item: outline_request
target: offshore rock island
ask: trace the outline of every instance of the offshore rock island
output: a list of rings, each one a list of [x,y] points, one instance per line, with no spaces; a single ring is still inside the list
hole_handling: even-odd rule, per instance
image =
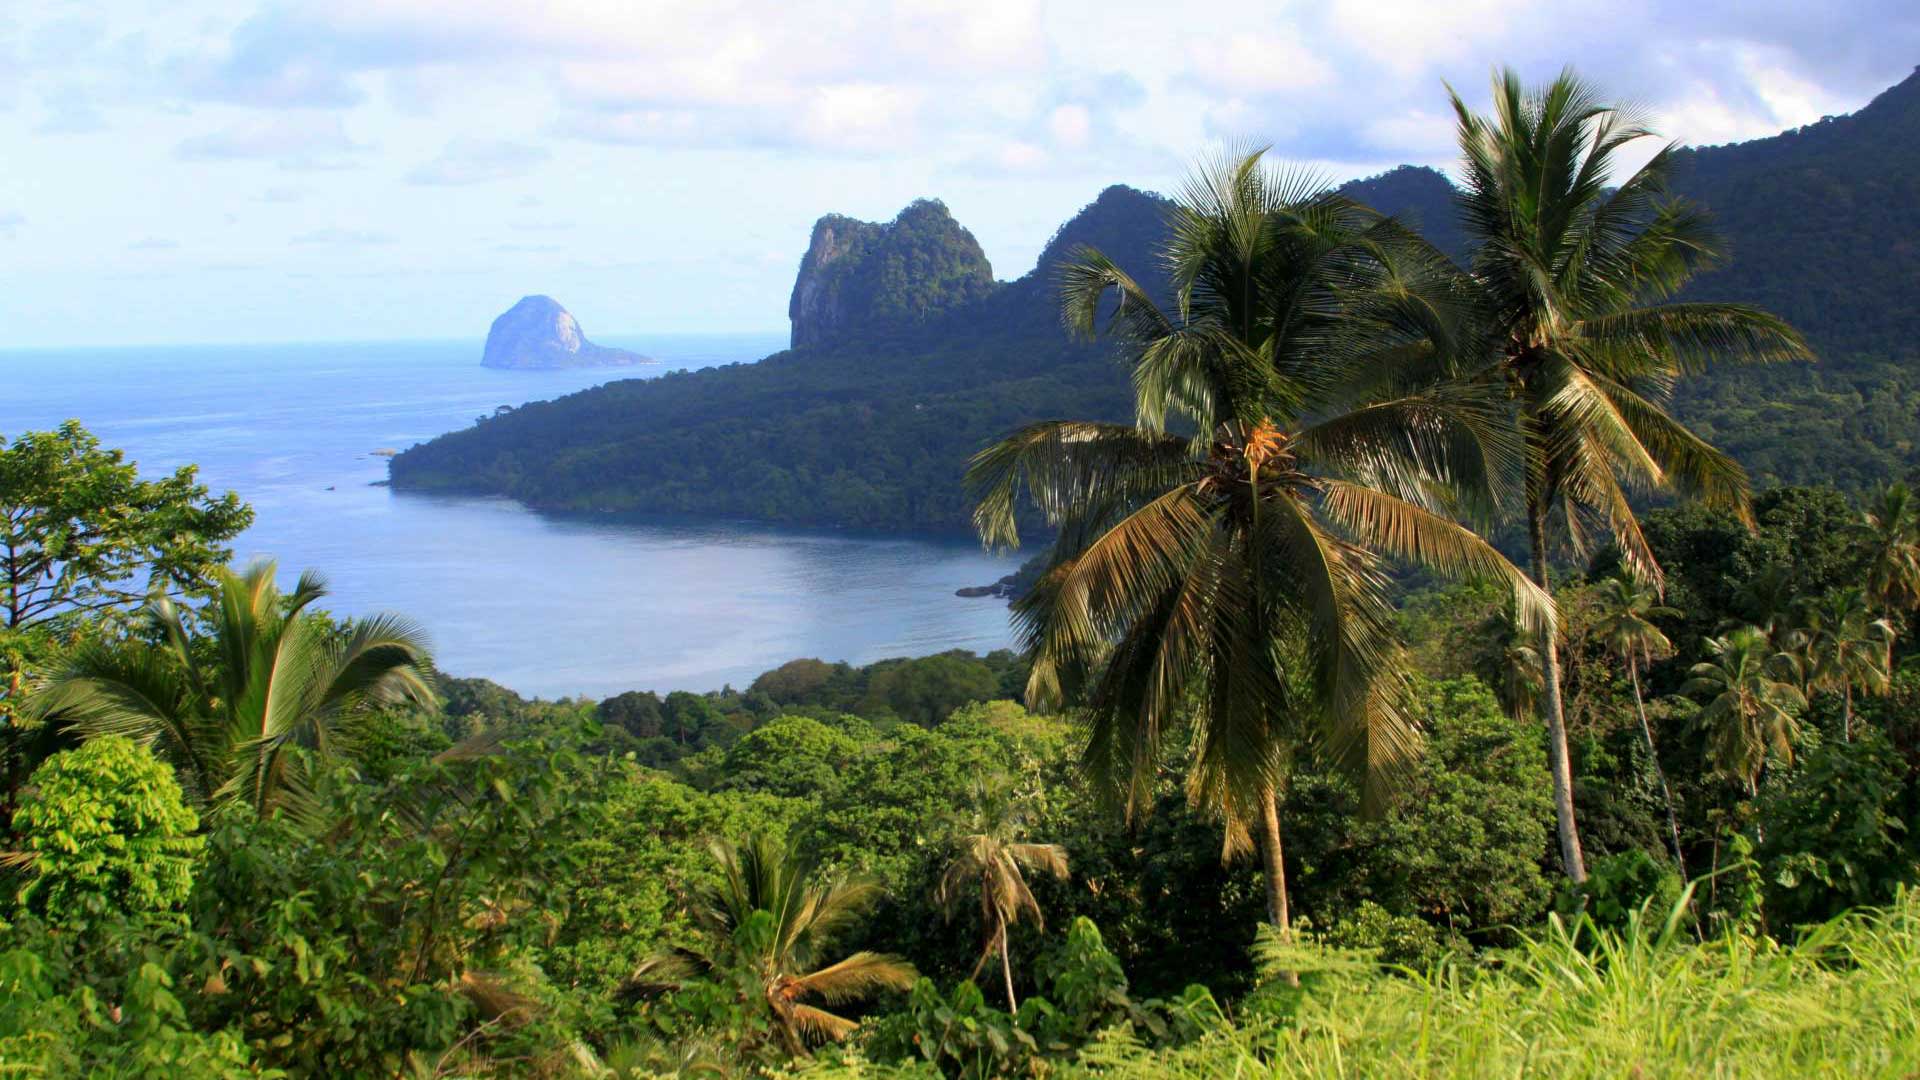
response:
[[[526,370],[657,364],[657,360],[630,351],[597,345],[586,339],[575,317],[549,296],[531,295],[523,298],[492,322],[481,361],[483,367]]]

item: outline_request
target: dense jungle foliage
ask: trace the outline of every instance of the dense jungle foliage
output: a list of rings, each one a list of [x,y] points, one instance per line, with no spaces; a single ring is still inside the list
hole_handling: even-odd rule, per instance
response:
[[[1059,269],[1079,244],[1098,248],[1161,289],[1152,251],[1165,235],[1166,199],[1115,186],[1061,227],[1030,273],[933,320],[876,318],[835,343],[780,353],[756,364],[622,382],[514,411],[407,451],[392,462],[393,483],[401,489],[500,493],[549,509],[706,514],[792,523],[883,529],[965,529],[972,509],[956,480],[966,459],[994,437],[1023,423],[1052,417],[1131,418],[1125,372],[1105,346],[1070,341],[1060,331],[1056,291]],[[1677,157],[1674,188],[1712,211],[1730,256],[1690,288],[1688,298],[1750,302],[1788,318],[1814,344],[1819,363],[1720,372],[1677,390],[1677,414],[1745,465],[1758,484],[1828,482],[1853,491],[1920,466],[1920,332],[1913,283],[1920,280],[1919,171],[1911,167],[1911,147],[1920,144],[1920,75],[1889,89],[1861,112],[1754,142],[1682,151]],[[1464,262],[1472,254],[1447,177],[1433,170],[1404,167],[1342,188],[1356,199],[1415,224],[1447,255]]]
[[[1846,734],[1846,684],[1812,680],[1750,789],[1690,673],[1733,624],[1768,626],[1790,654],[1823,605],[1872,576],[1862,506],[1833,488],[1774,488],[1756,502],[1757,531],[1697,507],[1656,511],[1645,522],[1670,584],[1651,621],[1673,648],[1639,673],[1657,751],[1649,756],[1614,633],[1609,554],[1560,586],[1574,771],[1593,877],[1578,889],[1557,875],[1542,741],[1504,592],[1488,586],[1429,588],[1405,597],[1396,620],[1412,651],[1425,748],[1400,800],[1371,817],[1346,773],[1305,756],[1288,771],[1288,863],[1300,935],[1288,945],[1270,939],[1253,861],[1222,858],[1220,825],[1190,805],[1171,760],[1146,812],[1127,822],[1080,771],[1075,724],[1021,708],[1022,659],[953,653],[866,666],[795,659],[738,690],[533,702],[486,681],[425,673],[430,699],[360,686],[298,721],[335,739],[285,738],[279,811],[229,785],[174,778],[192,757],[170,736],[86,735],[34,701],[73,686],[65,676],[231,680],[229,638],[266,631],[190,616],[186,651],[171,654],[129,607],[9,638],[6,826],[12,866],[0,950],[0,1056],[29,1075],[634,1076],[781,1067],[793,1058],[789,1027],[814,1054],[803,1075],[1211,1075],[1234,1067],[1321,1076],[1335,1058],[1383,1075],[1481,1075],[1490,1061],[1530,1052],[1580,1075],[1719,1057],[1744,1075],[1812,1065],[1861,1076],[1913,1068],[1920,942],[1910,886],[1920,870],[1920,676],[1909,612],[1893,640],[1891,676],[1876,692],[1856,687]],[[714,921],[731,880],[715,846],[758,843],[804,893],[848,908],[785,955],[753,920]],[[1009,1010],[975,875],[941,886],[974,836],[1005,846],[1058,845],[1064,876],[1023,867],[1032,912],[1004,930],[1018,1010]],[[900,965],[894,979],[833,986],[809,1001],[850,1025],[840,1046],[773,1009],[756,990],[767,971],[810,977],[862,954]],[[330,658],[373,657],[392,675],[418,656],[301,606]],[[1682,893],[1654,765],[1671,781],[1681,850],[1695,884],[1676,924],[1660,928]]]
[[[1747,486],[1741,469],[1666,413],[1660,391],[1714,361],[1791,362],[1806,350],[1791,324],[1742,304],[1671,302],[1716,241],[1699,215],[1662,197],[1671,155],[1605,186],[1619,115],[1571,73],[1541,88],[1501,75],[1489,117],[1459,106],[1470,276],[1407,228],[1247,156],[1204,165],[1174,207],[1162,263],[1191,304],[1173,319],[1112,251],[1080,250],[1064,276],[1063,316],[1085,332],[1121,297],[1112,339],[1133,365],[1132,422],[1053,421],[1006,432],[970,465],[966,491],[983,539],[1006,544],[1036,515],[1057,537],[1013,612],[1022,650],[846,664],[794,659],[742,688],[545,702],[435,671],[425,632],[400,616],[331,617],[321,576],[226,565],[246,508],[179,475],[149,487],[77,425],[0,442],[0,510],[25,528],[0,577],[3,602],[54,579],[75,600],[0,629],[0,1064],[21,1075],[128,1077],[1167,1076],[1912,1075],[1920,1056],[1920,503],[1906,484]],[[1519,524],[1529,538],[1525,573],[1479,534]]]

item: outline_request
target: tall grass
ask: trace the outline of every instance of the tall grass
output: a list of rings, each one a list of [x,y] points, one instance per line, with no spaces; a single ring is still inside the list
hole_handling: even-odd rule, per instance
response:
[[[1551,923],[1543,935],[1480,966],[1444,966],[1426,975],[1342,975],[1340,964],[1310,984],[1300,1007],[1285,1019],[1225,1022],[1194,1041],[1173,1050],[1150,1050],[1118,1032],[1089,1048],[1055,1074],[1064,1077],[1350,1077],[1759,1078],[1920,1076],[1920,893],[1907,892],[1888,908],[1857,912],[1811,931],[1795,944],[1782,946],[1762,936],[1734,934],[1701,945],[1673,931],[1679,912],[1663,920],[1643,914],[1617,933]],[[886,1070],[846,1066],[818,1070],[820,1075],[886,1076]],[[1299,955],[1268,961],[1300,966]]]
[[[1080,1069],[1101,1076],[1446,1077],[1913,1077],[1920,1074],[1920,895],[1909,892],[1887,909],[1859,912],[1818,928],[1790,947],[1741,933],[1698,945],[1673,934],[1674,917],[1657,926],[1643,914],[1621,932],[1577,931],[1559,923],[1487,968],[1444,967],[1428,976],[1333,980],[1308,999],[1290,1023],[1217,1030],[1185,1048],[1154,1056],[1117,1038],[1083,1056]]]

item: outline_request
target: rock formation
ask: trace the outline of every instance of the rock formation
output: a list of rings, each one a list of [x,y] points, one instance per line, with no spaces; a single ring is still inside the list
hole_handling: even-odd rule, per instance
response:
[[[820,345],[923,323],[940,313],[988,293],[993,287],[992,269],[976,239],[953,219],[944,204],[936,200],[917,200],[887,224],[864,222],[834,213],[817,221],[790,298],[793,348]]]
[[[482,366],[511,369],[546,369],[649,364],[656,361],[629,351],[595,345],[586,339],[573,315],[551,298],[543,295],[526,296],[493,321],[484,347]]]

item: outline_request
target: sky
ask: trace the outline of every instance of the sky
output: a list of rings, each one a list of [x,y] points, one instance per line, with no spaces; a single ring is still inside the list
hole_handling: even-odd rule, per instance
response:
[[[917,196],[938,197],[978,237],[1001,279],[1027,272],[1053,230],[1112,182],[1165,191],[1209,149],[1254,140],[1337,181],[1408,163],[1450,166],[1453,132],[1445,85],[1479,105],[1496,63],[1544,80],[1569,62],[1612,94],[1651,111],[1662,134],[1695,146],[1750,139],[1857,109],[1920,63],[1920,6],[1908,0],[1814,3],[1803,0],[1624,0],[1610,4],[1407,0],[1171,4],[1161,0],[833,0],[827,3],[718,0],[10,0],[0,7],[0,348],[482,337],[491,318],[528,292],[554,295],[595,335],[783,330],[789,291],[814,219],[829,211],[884,221]]]

